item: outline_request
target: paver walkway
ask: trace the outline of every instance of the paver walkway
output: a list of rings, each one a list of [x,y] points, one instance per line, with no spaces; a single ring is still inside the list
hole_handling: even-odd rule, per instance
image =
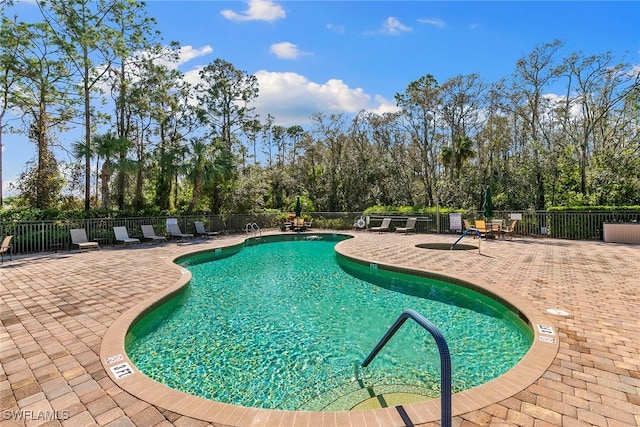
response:
[[[560,349],[551,367],[532,385],[511,397],[481,409],[455,417],[454,426],[640,426],[640,246],[530,238],[482,242],[481,251],[439,251],[415,248],[416,243],[453,242],[453,236],[383,234],[359,232],[357,238],[343,243],[344,253],[365,260],[446,274],[481,285],[496,287],[529,302],[533,308],[547,315],[559,333]],[[101,341],[108,327],[128,309],[180,279],[180,271],[166,262],[179,254],[240,242],[245,236],[228,236],[223,238],[184,244],[141,245],[79,253],[71,252],[16,257],[0,266],[0,411],[0,426],[205,426],[209,424],[147,403],[122,390],[106,374],[99,357]],[[561,316],[545,313],[549,308],[567,311],[569,316]],[[478,244],[471,238],[465,238],[464,243]]]

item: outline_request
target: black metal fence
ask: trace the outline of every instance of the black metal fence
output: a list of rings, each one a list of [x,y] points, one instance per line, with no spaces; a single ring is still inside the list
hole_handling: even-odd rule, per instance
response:
[[[492,218],[507,221],[513,218],[518,218],[515,233],[524,236],[550,237],[563,239],[584,240],[601,240],[603,236],[603,222],[640,222],[640,210],[636,211],[625,210],[623,211],[495,211]],[[370,221],[377,225],[386,217],[392,217],[392,228],[404,226],[408,217],[417,217],[416,230],[419,233],[458,233],[458,230],[451,230],[450,214],[403,215],[379,213],[370,216]],[[462,219],[467,220],[472,224],[475,219],[484,219],[483,212],[467,212],[462,214]]]
[[[247,223],[256,223],[262,228],[275,226],[275,214],[261,214],[259,215],[232,215],[225,218],[219,215],[201,216],[149,217],[87,219],[75,219],[48,221],[34,221],[0,222],[0,238],[7,235],[13,235],[11,253],[16,254],[31,253],[72,249],[69,229],[80,228],[85,229],[89,240],[97,241],[102,245],[113,245],[115,241],[113,227],[125,226],[130,237],[142,239],[141,225],[149,224],[153,226],[157,235],[167,235],[167,218],[175,218],[183,233],[195,233],[193,221],[202,221],[208,231],[223,231],[232,233],[244,230]]]
[[[69,230],[75,228],[84,228],[89,239],[97,241],[104,245],[111,245],[115,243],[113,226],[125,226],[130,236],[142,239],[141,224],[151,224],[159,235],[166,235],[167,217],[137,217],[131,218],[77,219],[49,221],[0,222],[0,240],[7,235],[13,235],[11,254],[20,254],[72,249]],[[492,217],[507,220],[513,217],[519,218],[515,233],[524,236],[535,236],[582,240],[601,240],[603,235],[603,222],[640,222],[640,211],[496,211]],[[184,233],[195,233],[193,221],[203,221],[208,231],[245,232],[247,224],[256,223],[262,229],[279,226],[279,213],[257,213],[248,215],[173,216]],[[368,226],[379,226],[384,217],[392,217],[391,228],[404,226],[408,217],[417,217],[416,228],[417,233],[460,233],[451,229],[450,217],[449,213],[431,214],[403,214],[378,212],[368,215]],[[350,229],[362,212],[313,212],[304,214],[312,218],[312,229]],[[464,212],[461,217],[471,222],[475,219],[484,219],[481,212]]]

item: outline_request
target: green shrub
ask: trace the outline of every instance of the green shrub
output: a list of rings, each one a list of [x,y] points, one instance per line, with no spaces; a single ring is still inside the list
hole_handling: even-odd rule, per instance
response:
[[[314,218],[313,223],[313,228],[329,229],[342,230],[350,230],[353,225],[353,219],[345,218]]]

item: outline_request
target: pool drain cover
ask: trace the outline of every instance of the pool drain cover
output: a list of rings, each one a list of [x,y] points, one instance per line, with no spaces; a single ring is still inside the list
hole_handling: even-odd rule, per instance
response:
[[[546,310],[548,313],[561,316],[568,316],[569,314],[568,312],[558,309],[552,308],[550,308]]]

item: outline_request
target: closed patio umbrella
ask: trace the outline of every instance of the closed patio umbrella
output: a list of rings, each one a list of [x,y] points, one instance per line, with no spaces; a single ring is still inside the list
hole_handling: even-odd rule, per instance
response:
[[[298,196],[294,210],[295,213],[297,218],[299,218],[302,210],[302,207],[300,202],[300,198]]]
[[[493,216],[493,211],[494,207],[493,207],[491,191],[489,186],[487,186],[485,194],[485,199],[483,205],[484,215],[487,219]]]

